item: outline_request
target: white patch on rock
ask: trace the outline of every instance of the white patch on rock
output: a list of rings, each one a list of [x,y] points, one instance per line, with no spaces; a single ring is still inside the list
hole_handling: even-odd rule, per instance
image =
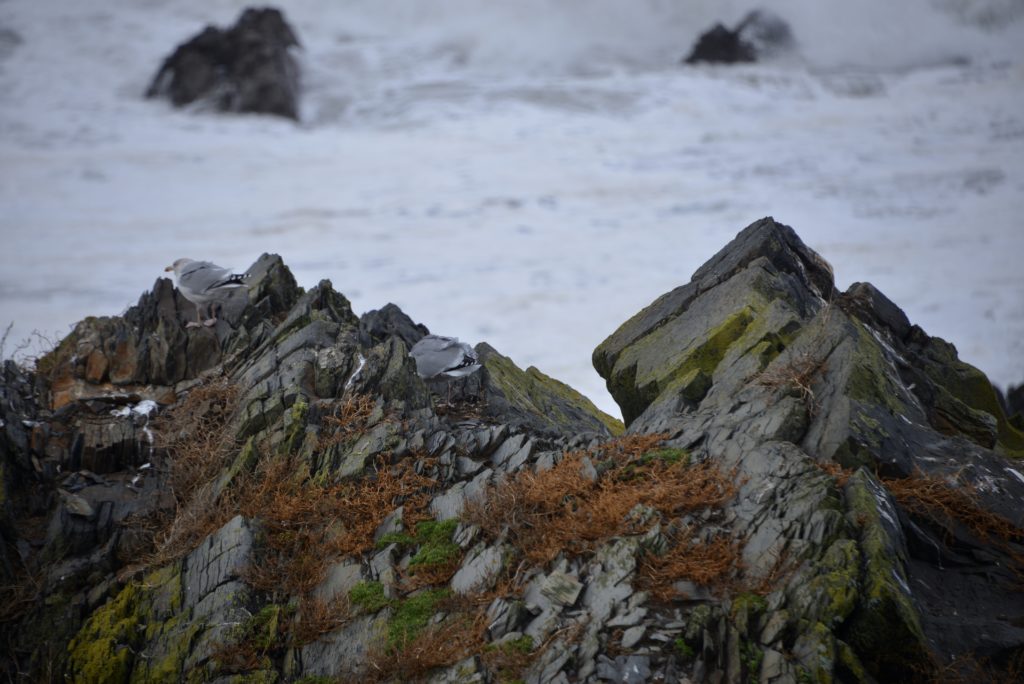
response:
[[[358,356],[358,365],[356,369],[348,379],[345,385],[345,390],[349,389],[356,379],[360,374],[366,364],[366,360],[364,356],[360,353]]]
[[[1007,467],[1006,466],[1005,470],[1015,477],[1019,481],[1024,485],[1024,476],[1020,472],[1013,468]]]

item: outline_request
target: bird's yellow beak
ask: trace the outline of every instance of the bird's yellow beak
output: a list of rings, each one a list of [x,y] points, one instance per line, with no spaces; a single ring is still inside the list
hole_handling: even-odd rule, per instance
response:
[[[173,266],[166,266],[164,270],[165,272],[169,272],[173,271]]]

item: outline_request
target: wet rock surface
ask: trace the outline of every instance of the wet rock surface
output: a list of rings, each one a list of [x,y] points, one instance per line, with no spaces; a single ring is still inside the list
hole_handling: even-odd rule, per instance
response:
[[[6,669],[77,681],[296,681],[306,677],[452,682],[691,681],[915,681],[976,666],[989,676],[1007,672],[1024,645],[1024,598],[1019,587],[1024,485],[1021,436],[983,375],[958,359],[951,345],[927,335],[869,283],[837,292],[829,265],[789,228],[768,218],[751,225],[691,277],[625,323],[594,351],[594,363],[623,409],[627,430],[567,386],[480,343],[481,371],[449,382],[420,380],[407,349],[429,331],[391,304],[358,318],[328,280],[304,292],[276,255],[259,258],[244,289],[225,302],[215,329],[185,330],[193,308],[163,279],[122,317],[83,320],[33,374],[7,363],[0,386],[3,565],[8,609],[1,624],[11,649]]]
[[[794,45],[794,40],[790,27],[786,21],[768,10],[758,9],[750,12],[731,30],[720,22],[700,35],[691,51],[682,61],[686,64],[709,63],[729,64],[754,62],[775,56],[788,50]]]
[[[203,102],[220,111],[272,114],[298,120],[299,67],[289,50],[299,45],[296,35],[280,10],[273,8],[250,8],[243,11],[235,25],[227,29],[210,26],[176,48],[160,67],[146,93],[147,97],[166,97],[177,107]]]

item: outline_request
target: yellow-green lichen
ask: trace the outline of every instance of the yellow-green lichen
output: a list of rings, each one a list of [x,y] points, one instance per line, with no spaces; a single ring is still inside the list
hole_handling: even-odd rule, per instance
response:
[[[886,407],[892,414],[903,415],[907,408],[899,398],[899,390],[894,379],[890,377],[887,364],[877,342],[860,322],[854,319],[849,319],[857,335],[852,341],[854,345],[852,352],[854,365],[847,378],[846,391],[849,397],[866,404]]]
[[[609,381],[609,390],[622,407],[627,425],[642,413],[653,400],[667,391],[673,391],[689,396],[694,401],[699,401],[710,387],[710,379],[732,345],[741,338],[756,317],[755,308],[746,306],[725,319],[694,344],[681,347],[670,326],[658,329],[627,348],[620,356]]]
[[[228,680],[228,684],[276,684],[279,679],[279,674],[273,670],[259,670],[231,676]]]
[[[858,654],[868,654],[873,676],[886,681],[896,681],[923,667],[927,667],[929,656],[919,615],[909,595],[909,589],[892,540],[883,523],[880,507],[888,505],[881,497],[881,486],[862,468],[850,478],[845,493],[850,514],[860,527],[859,545],[862,556],[860,588],[857,607],[846,624],[845,634],[847,642]]]
[[[601,423],[615,436],[622,434],[626,428],[622,422],[601,411],[586,397],[568,385],[549,376],[532,366],[524,372],[508,357],[493,352],[486,355],[484,362],[492,382],[505,396],[510,403],[561,425],[572,425],[573,417],[566,412],[564,408],[571,407]],[[565,404],[560,405],[559,400]]]
[[[926,357],[931,363],[926,364],[923,369],[930,378],[955,398],[972,409],[990,414],[997,421],[998,435],[998,449],[1005,454],[1014,457],[1024,457],[1024,434],[1009,421],[988,378],[981,371],[957,358],[955,347],[938,338],[932,338],[926,350]]]
[[[85,684],[122,684],[128,681],[134,659],[134,654],[141,644],[140,617],[141,592],[136,584],[129,584],[103,606],[96,610],[69,645],[69,664],[73,680]]]
[[[854,610],[858,596],[861,555],[856,542],[850,539],[840,539],[831,544],[817,566],[818,574],[810,580],[807,586],[808,595],[814,597],[813,609],[821,622],[833,628],[841,624]]]
[[[305,436],[306,421],[309,405],[305,398],[300,395],[295,401],[287,412],[285,420],[285,436],[280,446],[280,452],[289,454],[297,452]]]

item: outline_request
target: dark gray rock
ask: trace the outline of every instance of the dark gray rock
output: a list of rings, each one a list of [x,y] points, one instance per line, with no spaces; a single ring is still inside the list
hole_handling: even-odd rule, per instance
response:
[[[204,541],[202,545],[192,552],[186,560],[183,583],[185,588],[185,601],[187,606],[194,608],[217,588],[239,577],[244,568],[250,563],[254,542],[254,536],[249,524],[244,517],[237,516]]]
[[[163,63],[147,90],[146,97],[166,97],[176,106],[184,106],[201,100],[220,111],[265,113],[298,120],[299,68],[289,49],[299,45],[296,35],[279,10],[273,8],[248,9],[243,12],[234,26],[226,30],[210,26],[177,48]]]
[[[759,9],[749,12],[732,30],[719,22],[698,37],[697,42],[683,62],[687,64],[694,64],[703,62],[729,64],[754,62],[771,57],[792,48],[794,41],[790,27],[782,18],[766,10]]]
[[[359,321],[361,340],[364,346],[371,346],[383,342],[389,337],[399,337],[409,350],[423,337],[429,333],[428,327],[416,323],[398,307],[394,303],[389,303],[379,310],[372,310],[361,316]]]
[[[766,218],[750,226],[692,276],[690,283],[660,298],[621,327],[596,349],[593,362],[624,411],[630,432],[666,432],[696,460],[711,460],[736,477],[740,493],[723,511],[732,535],[744,539],[743,562],[750,577],[772,577],[791,558],[804,559],[777,583],[771,610],[785,613],[785,629],[777,612],[769,638],[785,635],[777,651],[791,650],[811,676],[834,677],[841,667],[865,671],[882,681],[905,678],[926,665],[937,644],[946,657],[979,650],[1003,659],[1024,641],[1010,615],[1024,614],[1024,603],[973,580],[1014,566],[1012,545],[985,543],[960,524],[943,522],[898,505],[871,471],[890,478],[919,475],[972,488],[977,503],[1021,527],[1024,478],[1006,456],[1022,453],[1021,435],[1007,419],[987,378],[957,358],[953,347],[910,324],[903,312],[870,284],[857,283],[842,295],[835,292],[829,266],[788,228]],[[750,614],[733,612],[705,642],[693,678],[745,676],[739,643],[763,609]],[[831,462],[860,471],[841,491],[815,464]],[[953,630],[952,622],[977,627]]]
[[[650,657],[640,655],[618,656],[613,660],[604,655],[598,656],[597,676],[600,681],[615,682],[626,684],[643,684],[651,680]]]

